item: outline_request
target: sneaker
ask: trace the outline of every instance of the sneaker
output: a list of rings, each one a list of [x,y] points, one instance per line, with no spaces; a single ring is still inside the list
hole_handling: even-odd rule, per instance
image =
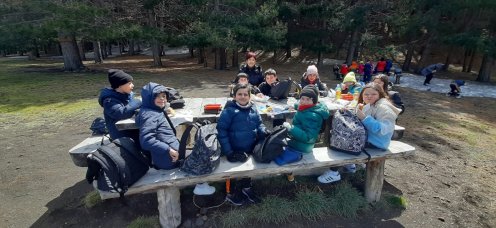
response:
[[[208,183],[204,182],[206,183],[198,184],[196,185],[194,191],[192,192],[196,195],[212,195],[215,191],[215,187],[211,186]]]
[[[461,98],[462,96],[461,95],[457,95],[456,98]]]
[[[243,187],[242,192],[251,203],[260,203],[261,201],[261,200],[254,192],[251,188],[244,188]]]
[[[321,183],[325,184],[335,182],[341,180],[341,177],[338,171],[327,170],[324,174],[323,174],[318,177],[318,181]]]
[[[226,200],[232,204],[236,206],[242,206],[246,198],[244,194],[239,193],[235,193],[231,194],[230,193],[226,195]]]
[[[354,164],[348,164],[344,166],[344,172],[347,173],[354,174],[356,171],[356,165]]]

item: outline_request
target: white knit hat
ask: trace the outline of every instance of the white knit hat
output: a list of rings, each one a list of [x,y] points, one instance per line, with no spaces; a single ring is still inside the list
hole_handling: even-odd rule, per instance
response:
[[[306,73],[307,75],[312,74],[317,74],[318,76],[318,70],[316,66],[315,65],[312,65],[308,66]]]

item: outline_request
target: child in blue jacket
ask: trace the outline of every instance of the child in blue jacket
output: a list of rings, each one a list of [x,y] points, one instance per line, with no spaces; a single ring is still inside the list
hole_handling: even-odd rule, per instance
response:
[[[254,147],[258,139],[262,138],[268,133],[263,123],[260,115],[255,105],[251,102],[250,95],[250,86],[247,84],[238,84],[233,88],[234,96],[233,100],[226,103],[224,109],[221,114],[217,124],[218,138],[221,148],[222,154],[224,154],[229,162],[245,162],[248,158],[248,154],[252,153]],[[233,185],[233,193],[226,196],[226,200],[237,206],[242,205],[246,199],[253,203],[261,202],[251,188],[251,178],[244,178]]]
[[[179,141],[176,136],[176,131],[168,115],[164,112],[167,102],[166,90],[165,86],[150,82],[142,88],[141,92],[142,100],[142,106],[136,118],[136,123],[139,128],[140,142],[143,149],[149,151],[151,154],[153,164],[156,168],[169,170],[178,167],[178,161],[180,157],[184,159],[184,155],[179,156]]]
[[[138,99],[134,99],[132,90],[134,89],[133,78],[132,76],[122,71],[123,70],[110,69],[108,72],[108,79],[111,85],[111,88],[106,88],[102,89],[99,98],[99,104],[103,107],[106,126],[112,139],[116,139],[122,137],[131,137],[138,143],[138,136],[135,131],[127,130],[120,131],[116,128],[115,123],[122,120],[132,117],[141,106],[141,101]]]

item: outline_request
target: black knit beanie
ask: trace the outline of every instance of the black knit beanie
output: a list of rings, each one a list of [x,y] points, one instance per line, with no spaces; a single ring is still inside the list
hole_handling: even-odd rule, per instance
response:
[[[108,72],[108,79],[110,83],[112,88],[115,89],[122,85],[123,85],[129,82],[133,81],[133,77],[130,75],[126,73],[121,70],[115,69],[110,69]]]
[[[301,92],[300,97],[303,96],[310,97],[315,105],[318,101],[318,96],[319,92],[317,88],[313,85],[308,85],[304,87]]]

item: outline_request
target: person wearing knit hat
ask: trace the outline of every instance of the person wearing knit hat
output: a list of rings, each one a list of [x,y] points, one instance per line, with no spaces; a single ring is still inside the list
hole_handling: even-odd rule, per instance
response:
[[[284,122],[283,127],[287,128],[289,137],[288,142],[288,146],[284,149],[283,153],[274,159],[274,162],[279,165],[282,165],[299,161],[305,153],[306,154],[311,153],[315,143],[319,136],[319,132],[325,120],[329,118],[329,112],[327,106],[322,103],[318,103],[318,89],[313,85],[308,85],[303,88],[299,101],[294,107],[297,111],[293,118],[292,123]]]
[[[324,97],[328,95],[328,89],[325,83],[321,82],[319,76],[317,67],[315,65],[311,65],[307,67],[307,70],[303,75],[300,81],[300,84],[302,88],[308,85],[315,85],[318,89],[319,92],[317,94]]]
[[[256,53],[252,52],[248,52],[246,55],[246,61],[240,67],[239,72],[242,73],[246,73],[248,76],[248,80],[251,85],[258,86],[264,81],[263,72],[262,67],[256,63]]]
[[[358,93],[360,92],[362,87],[360,83],[357,82],[356,77],[354,72],[350,72],[344,77],[343,82],[341,85],[342,90],[342,94],[348,93],[353,94],[354,94],[356,90]]]
[[[110,69],[108,72],[108,79],[110,83],[112,88],[115,89],[119,88],[120,86],[128,83],[133,81],[133,77],[130,75],[121,70],[115,69]]]
[[[319,92],[316,86],[312,85],[308,85],[304,87],[301,92],[300,97],[304,97],[304,96],[309,98],[312,99],[314,105],[315,104],[318,102],[318,94]]]
[[[141,106],[141,100],[133,98],[133,93],[134,85],[132,76],[122,71],[123,70],[110,69],[108,72],[108,78],[111,88],[105,88],[101,90],[98,101],[103,110],[106,126],[112,139],[116,139],[122,137],[132,137],[138,145],[139,142],[138,133],[134,131],[127,130],[119,131],[114,124],[118,121],[131,118]]]

